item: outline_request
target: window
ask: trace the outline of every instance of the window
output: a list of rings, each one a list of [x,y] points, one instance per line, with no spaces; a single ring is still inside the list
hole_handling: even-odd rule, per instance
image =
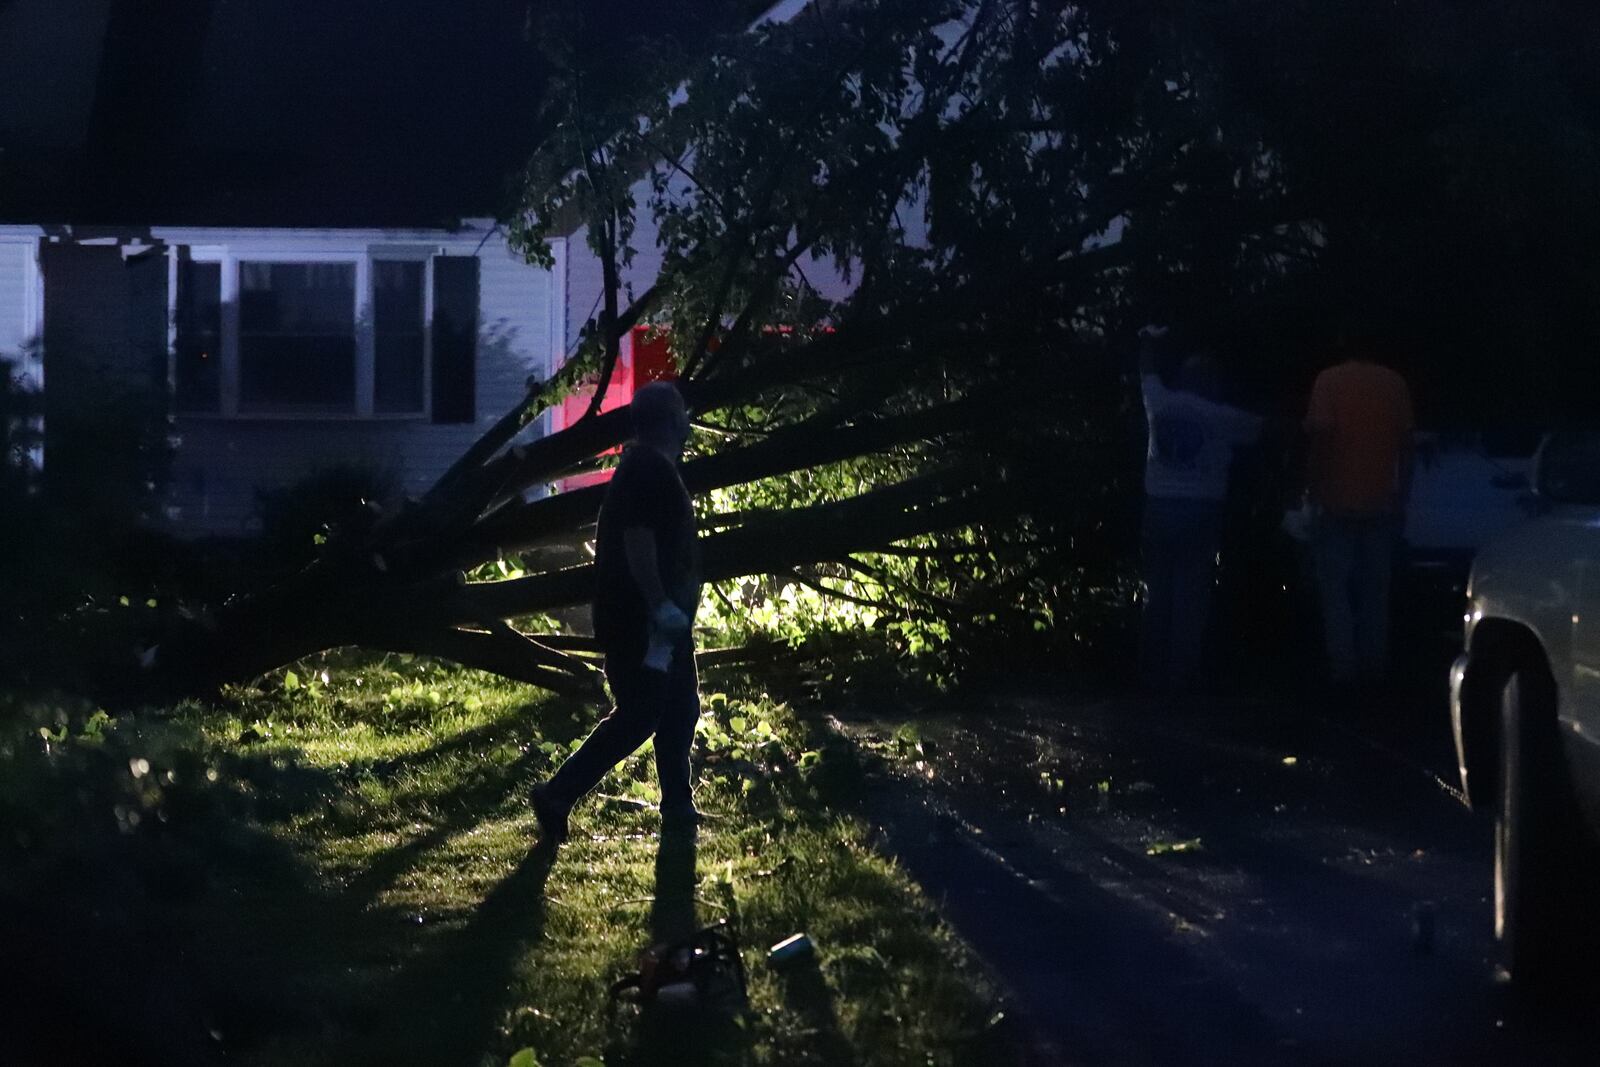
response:
[[[221,293],[221,264],[212,262],[197,262],[185,259],[178,263],[174,357],[174,406],[177,411],[213,413],[219,411],[222,361]]]
[[[411,248],[294,255],[276,251],[234,256],[222,245],[174,248],[170,262],[172,407],[179,413],[253,417],[428,417],[437,422],[473,422],[478,310],[477,257]]]
[[[356,405],[355,265],[346,263],[289,263],[243,262],[239,264],[240,327],[239,332],[239,411],[244,412],[305,412],[354,413]]]
[[[475,256],[439,256],[434,261],[432,341],[432,421],[440,424],[473,422],[476,410],[476,349],[479,324],[479,262]]]
[[[424,263],[420,261],[380,261],[373,262],[374,378],[374,411],[378,413],[418,413],[423,412],[425,345]]]

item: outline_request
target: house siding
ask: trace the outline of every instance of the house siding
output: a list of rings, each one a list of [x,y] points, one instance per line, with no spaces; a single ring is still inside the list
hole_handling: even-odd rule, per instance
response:
[[[567,239],[566,261],[567,292],[565,352],[570,355],[576,348],[583,329],[589,321],[598,319],[603,291],[603,271],[599,256],[589,247],[586,227],[580,227]],[[648,180],[637,182],[629,189],[634,203],[635,229],[629,244],[636,250],[631,263],[620,269],[623,289],[619,300],[623,308],[657,281],[665,258],[659,244],[659,230],[651,206],[652,186]],[[808,253],[800,258],[794,279],[804,276],[805,284],[827,301],[842,301],[848,298],[856,284],[834,260]],[[914,201],[907,205],[906,219],[913,241],[926,240],[926,205]],[[784,20],[805,5],[799,0],[793,5],[779,4],[759,21]],[[682,178],[668,185],[674,197],[687,195],[687,181]]]
[[[0,233],[0,359],[15,359],[35,338],[37,327],[33,320],[36,237],[10,236]]]
[[[604,287],[604,275],[599,256],[589,247],[586,227],[580,227],[566,242],[566,265],[567,287],[565,355],[575,352],[583,328],[589,321],[598,319]],[[634,184],[630,191],[634,200],[635,228],[630,244],[637,250],[630,265],[620,268],[623,291],[619,298],[624,308],[631,299],[644,293],[659,275],[663,260],[658,238],[658,230],[649,206],[650,186],[646,180]]]
[[[251,533],[259,522],[259,495],[337,466],[371,470],[405,495],[422,494],[491,424],[524,397],[529,376],[547,377],[553,364],[553,346],[565,332],[561,274],[529,265],[508,248],[500,234],[419,233],[370,235],[323,231],[276,234],[266,231],[162,233],[167,241],[228,249],[231,253],[364,250],[379,244],[426,244],[448,255],[476,255],[480,263],[479,334],[475,366],[475,422],[435,425],[426,418],[272,418],[178,417],[175,422],[176,446],[169,473],[165,521],[174,531],[188,535],[240,536]]]

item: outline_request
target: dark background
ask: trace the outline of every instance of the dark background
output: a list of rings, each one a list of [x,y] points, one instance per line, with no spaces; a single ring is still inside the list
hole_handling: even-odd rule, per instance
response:
[[[503,215],[513,203],[513,178],[540,141],[541,104],[550,69],[548,21],[561,5],[523,0],[339,0],[0,0],[0,221],[143,225],[373,226],[446,224],[461,217]],[[583,5],[572,45],[601,77],[627,74],[629,41],[668,33],[689,49],[720,28],[735,28],[766,4],[692,0],[667,4],[633,0],[603,0]]]

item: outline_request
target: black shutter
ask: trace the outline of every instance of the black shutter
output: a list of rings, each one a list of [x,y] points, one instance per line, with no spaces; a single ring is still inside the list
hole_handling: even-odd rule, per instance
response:
[[[479,292],[479,259],[467,256],[441,256],[434,259],[434,305],[432,331],[432,422],[437,423],[466,423],[476,421],[475,390]]]

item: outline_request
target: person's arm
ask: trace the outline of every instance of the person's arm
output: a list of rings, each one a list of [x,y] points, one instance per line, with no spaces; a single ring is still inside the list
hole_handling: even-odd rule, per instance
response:
[[[1138,369],[1140,377],[1141,396],[1147,411],[1157,403],[1166,389],[1159,374],[1157,345],[1167,333],[1166,328],[1148,325],[1139,330],[1139,346]]]
[[[662,570],[656,523],[667,507],[653,456],[629,449],[608,487],[608,503],[615,521],[622,531],[622,552],[628,574],[645,605],[648,614],[656,626],[676,631],[688,630],[688,620],[670,598]]]
[[[1320,503],[1332,468],[1332,437],[1331,428],[1323,424],[1308,423],[1308,486],[1313,501]]]
[[[1397,460],[1397,512],[1403,516],[1408,509],[1413,486],[1416,456],[1414,411],[1408,387],[1401,381],[1398,399],[1401,430]]]
[[[1332,465],[1332,424],[1331,413],[1328,409],[1329,400],[1324,379],[1320,375],[1314,384],[1305,424],[1308,448],[1307,461],[1307,480],[1312,500],[1320,503],[1323,488],[1326,484]]]
[[[653,613],[667,598],[664,585],[661,578],[655,532],[650,527],[632,527],[624,530],[623,541],[628,570],[648,609]]]
[[[1227,404],[1216,403],[1213,406],[1216,422],[1222,427],[1226,438],[1236,445],[1253,445],[1261,439],[1267,420],[1264,416]]]
[[[1158,374],[1158,363],[1157,342],[1166,330],[1151,326],[1146,326],[1139,331],[1139,346],[1138,369],[1141,377]]]
[[[623,544],[629,572],[645,603],[652,622],[664,632],[674,635],[687,633],[693,623],[677,604],[668,597],[660,570],[656,533],[650,527],[630,527],[623,530]]]

